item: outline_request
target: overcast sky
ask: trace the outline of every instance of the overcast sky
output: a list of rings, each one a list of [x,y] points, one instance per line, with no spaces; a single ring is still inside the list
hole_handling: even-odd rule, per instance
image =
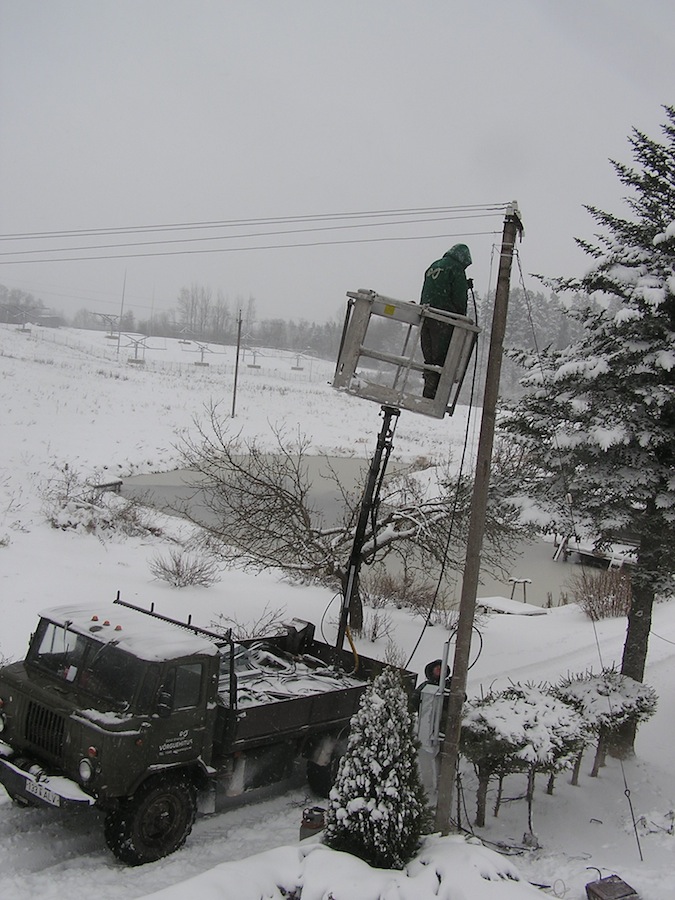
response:
[[[181,287],[202,284],[236,304],[254,296],[258,317],[305,318],[319,322],[342,316],[346,291],[366,287],[400,299],[417,299],[425,267],[459,240],[472,248],[476,289],[484,294],[496,273],[490,258],[502,232],[504,204],[517,199],[526,230],[519,252],[522,271],[556,275],[580,274],[588,262],[573,240],[594,233],[584,203],[623,214],[623,190],[607,159],[632,162],[627,138],[633,126],[660,140],[664,104],[675,104],[675,4],[668,0],[203,0],[0,0],[0,234],[49,233],[35,239],[1,240],[0,283],[28,291],[56,310],[118,312],[126,276],[125,306],[141,317],[173,307]],[[114,233],[110,230],[209,222],[231,224],[217,228]],[[342,214],[439,208],[442,213],[336,218]],[[54,232],[100,230],[108,233],[53,237]],[[468,205],[475,208],[467,219],[447,210]],[[82,256],[118,257],[71,261]]]

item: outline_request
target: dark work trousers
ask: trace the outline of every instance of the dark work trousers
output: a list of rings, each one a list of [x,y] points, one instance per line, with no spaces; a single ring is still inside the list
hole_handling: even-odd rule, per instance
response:
[[[424,319],[420,331],[420,342],[425,364],[443,367],[454,327],[432,319]],[[435,372],[427,372],[423,373],[424,381],[423,397],[431,399],[435,397],[440,375]]]

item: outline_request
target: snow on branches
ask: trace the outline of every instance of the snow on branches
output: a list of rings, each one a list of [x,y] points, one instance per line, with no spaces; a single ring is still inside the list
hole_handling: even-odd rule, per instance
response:
[[[548,348],[534,356],[522,354],[524,396],[501,416],[500,426],[520,448],[529,466],[514,482],[513,492],[522,507],[538,508],[548,519],[545,528],[562,534],[592,534],[596,550],[604,550],[628,535],[637,548],[631,574],[632,597],[620,671],[640,682],[644,677],[653,604],[657,598],[675,595],[675,303],[675,107],[667,105],[662,144],[634,129],[629,139],[636,166],[612,162],[620,181],[631,191],[626,201],[632,218],[622,218],[590,206],[586,207],[601,230],[592,241],[577,241],[592,258],[592,268],[580,279],[555,279],[546,283],[558,291],[587,296],[583,334],[560,350]],[[612,737],[613,748],[631,755],[635,732],[628,726]]]
[[[597,675],[588,673],[567,678],[559,686],[513,684],[504,690],[487,694],[469,701],[463,719],[461,738],[461,753],[474,767],[478,779],[476,825],[484,827],[489,783],[497,777],[499,783],[494,815],[499,812],[505,776],[520,773],[527,774],[528,827],[532,834],[532,811],[536,773],[549,773],[548,793],[552,793],[554,776],[561,771],[573,768],[572,784],[576,784],[584,749],[597,737],[598,751],[592,775],[597,775],[597,768],[604,763],[607,736],[629,720],[637,724],[652,715],[657,704],[654,689],[608,668]]]
[[[656,709],[657,695],[650,686],[634,680],[610,667],[597,675],[590,673],[568,677],[554,690],[557,696],[577,709],[584,720],[590,733],[597,737],[596,755],[590,776],[596,777],[600,767],[604,765],[609,739],[612,733],[628,722],[637,724],[651,717]],[[572,782],[576,785],[583,751],[582,747],[576,762]]]
[[[361,699],[359,710],[352,719],[347,750],[341,760],[335,784],[330,794],[324,842],[333,849],[347,851],[375,866],[386,868],[402,868],[416,851],[428,819],[425,795],[419,778],[413,719],[408,706],[408,699],[396,669],[386,668],[371,684]]]
[[[540,771],[554,773],[571,766],[586,740],[587,725],[580,714],[570,705],[542,686],[513,684],[506,689],[470,701],[463,719],[461,738],[461,753],[474,764],[478,778],[476,825],[484,826],[488,785],[492,778],[499,777],[499,789],[495,815],[498,813],[503,780],[506,775],[525,771],[528,776],[528,820],[531,833],[532,809],[535,774]]]

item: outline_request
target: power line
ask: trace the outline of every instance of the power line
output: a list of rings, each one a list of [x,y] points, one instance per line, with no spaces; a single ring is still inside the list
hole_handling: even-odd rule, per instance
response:
[[[158,231],[250,226],[325,221],[337,221],[345,219],[368,218],[391,216],[454,214],[460,213],[501,215],[507,203],[499,204],[474,204],[453,206],[348,212],[281,217],[270,217],[197,222],[169,223],[161,223],[150,225],[111,227],[34,232],[0,234],[0,240],[11,240],[76,236],[154,232]]]
[[[395,237],[367,238],[348,240],[320,241],[285,244],[258,245],[246,247],[230,247],[144,252],[146,253],[130,253],[82,256],[78,257],[62,257],[0,260],[0,265],[19,265],[29,263],[46,263],[125,259],[213,253],[227,253],[260,250],[287,249],[397,241],[422,240],[433,240],[441,238],[462,237],[499,234],[499,231],[476,231],[470,232],[465,231],[452,233]],[[82,252],[79,250],[73,250],[69,252]]]
[[[1,251],[0,257],[11,256],[25,256],[49,252],[80,252],[101,249],[111,249],[160,245],[193,243],[218,240],[233,240],[254,237],[314,233],[322,231],[336,231],[388,226],[395,226],[417,224],[423,224],[451,219],[484,217],[492,214],[484,214],[484,216],[462,216],[442,217],[423,219],[408,219],[402,222],[387,222],[357,223],[345,225],[335,225],[307,228],[267,231],[242,234],[185,238],[177,238],[149,241],[140,241],[124,243],[90,245],[79,247],[60,247],[47,250],[43,248],[27,250]]]

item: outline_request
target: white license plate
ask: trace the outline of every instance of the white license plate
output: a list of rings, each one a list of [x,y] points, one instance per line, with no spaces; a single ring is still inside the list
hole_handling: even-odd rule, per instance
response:
[[[40,784],[27,779],[25,783],[25,788],[26,792],[33,795],[54,806],[60,806],[61,799],[59,795]]]

